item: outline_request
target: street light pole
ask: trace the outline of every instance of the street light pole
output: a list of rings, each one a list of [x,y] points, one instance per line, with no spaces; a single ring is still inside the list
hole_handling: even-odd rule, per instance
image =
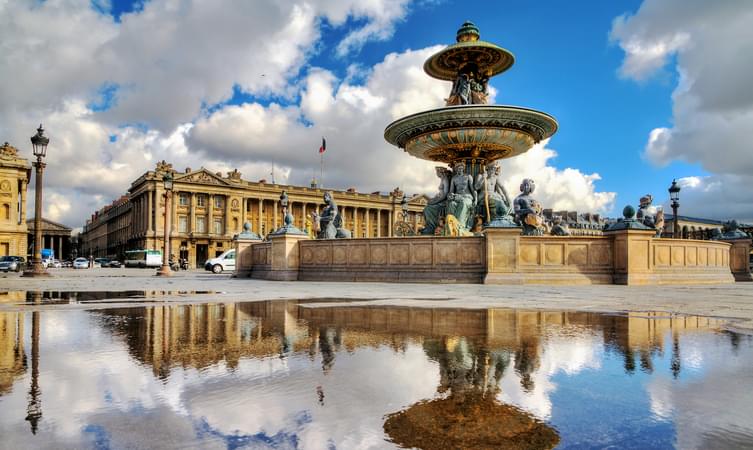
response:
[[[43,265],[41,256],[42,236],[42,227],[41,225],[42,209],[43,171],[46,165],[42,160],[46,154],[46,149],[49,142],[49,138],[44,136],[44,130],[41,123],[36,134],[30,138],[33,146],[33,153],[37,159],[33,164],[35,168],[35,218],[34,249],[32,267],[24,272],[23,276],[28,277],[36,277],[51,276]]]
[[[171,276],[172,272],[169,264],[170,252],[171,213],[171,201],[173,185],[172,175],[168,172],[163,176],[163,180],[165,191],[165,204],[164,227],[164,240],[163,263],[161,267],[156,274],[158,276]]]
[[[679,202],[679,194],[681,190],[680,186],[677,184],[676,180],[673,180],[672,184],[668,190],[670,195],[671,202],[671,206],[673,211],[673,238],[677,239],[681,238],[680,234],[678,214]]]

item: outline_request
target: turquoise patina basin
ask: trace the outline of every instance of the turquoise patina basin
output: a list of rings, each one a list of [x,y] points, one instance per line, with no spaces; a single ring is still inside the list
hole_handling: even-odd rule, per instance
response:
[[[439,108],[418,113],[398,119],[386,127],[384,136],[387,141],[403,149],[408,153],[419,158],[433,161],[449,163],[464,158],[477,158],[489,161],[516,156],[527,151],[535,144],[553,135],[558,127],[557,121],[551,116],[543,112],[521,107],[502,105],[463,105]]]

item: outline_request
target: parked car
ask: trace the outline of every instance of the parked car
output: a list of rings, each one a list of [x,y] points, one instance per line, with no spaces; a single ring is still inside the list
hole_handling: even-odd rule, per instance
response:
[[[107,258],[102,257],[98,258],[94,258],[94,266],[95,268],[102,267],[107,267],[109,263],[110,260]]]
[[[89,261],[87,258],[79,257],[81,258],[76,258],[73,262],[73,268],[76,269],[87,269],[89,266]]]
[[[26,263],[24,258],[19,256],[2,256],[0,259],[0,271],[4,272],[13,271],[18,272],[22,270],[26,267]]]
[[[66,260],[62,262],[62,267],[65,268],[69,268],[73,267],[73,261],[69,260]]]
[[[62,263],[58,260],[56,259],[52,259],[48,266],[48,267],[55,268],[60,268],[62,267]]]
[[[235,271],[235,251],[236,250],[232,249],[225,252],[219,256],[215,258],[207,260],[205,264],[205,270],[211,271],[214,273],[218,274],[224,271]]]
[[[122,267],[122,263],[116,260],[110,260],[106,267],[115,268],[120,268]]]

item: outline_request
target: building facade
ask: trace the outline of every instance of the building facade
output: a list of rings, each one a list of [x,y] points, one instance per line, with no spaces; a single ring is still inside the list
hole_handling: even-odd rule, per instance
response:
[[[54,257],[61,260],[66,259],[72,259],[76,257],[76,253],[71,244],[71,235],[72,229],[62,224],[43,218],[41,219],[42,237],[42,242],[41,249],[50,249],[54,251]],[[27,219],[28,239],[28,255],[33,254],[33,244],[35,236],[35,219]]]
[[[80,254],[85,256],[122,258],[127,249],[163,249],[165,194],[162,178],[169,172],[173,177],[171,209],[171,256],[187,259],[191,267],[202,267],[204,262],[232,248],[232,238],[242,230],[243,223],[250,222],[252,230],[264,237],[282,225],[283,219],[279,201],[283,190],[287,192],[295,226],[303,230],[311,230],[310,214],[322,210],[324,191],[331,191],[344,222],[343,227],[351,231],[354,237],[393,237],[396,222],[408,222],[414,231],[423,227],[423,209],[426,203],[425,196],[414,196],[407,204],[407,218],[403,212],[403,194],[398,188],[388,194],[374,193],[360,193],[352,189],[341,191],[319,188],[275,184],[260,180],[255,182],[243,180],[240,172],[215,173],[203,168],[195,171],[188,168],[181,172],[174,170],[171,164],[161,161],[154,170],[147,172],[133,182],[127,194],[93,214],[86,223],[79,238]]]
[[[0,148],[0,256],[14,255],[27,256],[27,224],[25,219],[26,213],[26,195],[31,172],[31,166],[28,160],[19,156],[17,149],[6,142]]]

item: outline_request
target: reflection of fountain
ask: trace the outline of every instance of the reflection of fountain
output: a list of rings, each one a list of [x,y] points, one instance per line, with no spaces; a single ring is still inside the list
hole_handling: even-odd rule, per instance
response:
[[[396,444],[406,447],[429,448],[466,448],[483,449],[487,448],[544,449],[552,448],[560,441],[556,431],[531,415],[513,406],[500,403],[495,396],[499,391],[499,383],[509,362],[510,356],[505,352],[491,352],[484,348],[479,348],[464,339],[446,339],[425,341],[424,349],[428,356],[440,364],[440,382],[438,393],[449,392],[446,397],[417,403],[402,411],[388,415],[384,427],[385,431]]]
[[[477,216],[485,217],[486,226],[509,226],[510,200],[505,198],[507,204],[498,217],[493,214],[496,198],[494,190],[490,193],[485,166],[496,160],[516,156],[528,151],[534,144],[553,135],[558,127],[554,118],[542,112],[520,107],[487,104],[487,84],[490,78],[506,70],[513,64],[514,58],[510,52],[491,43],[479,40],[479,30],[474,24],[467,22],[458,30],[456,43],[431,56],[424,65],[425,72],[432,77],[454,82],[446,107],[422,112],[399,119],[386,127],[384,139],[416,157],[447,164],[455,171],[446,192],[445,228],[455,221],[460,235],[468,232]],[[438,223],[428,223],[428,218],[438,215],[431,212],[425,214],[430,233]]]

